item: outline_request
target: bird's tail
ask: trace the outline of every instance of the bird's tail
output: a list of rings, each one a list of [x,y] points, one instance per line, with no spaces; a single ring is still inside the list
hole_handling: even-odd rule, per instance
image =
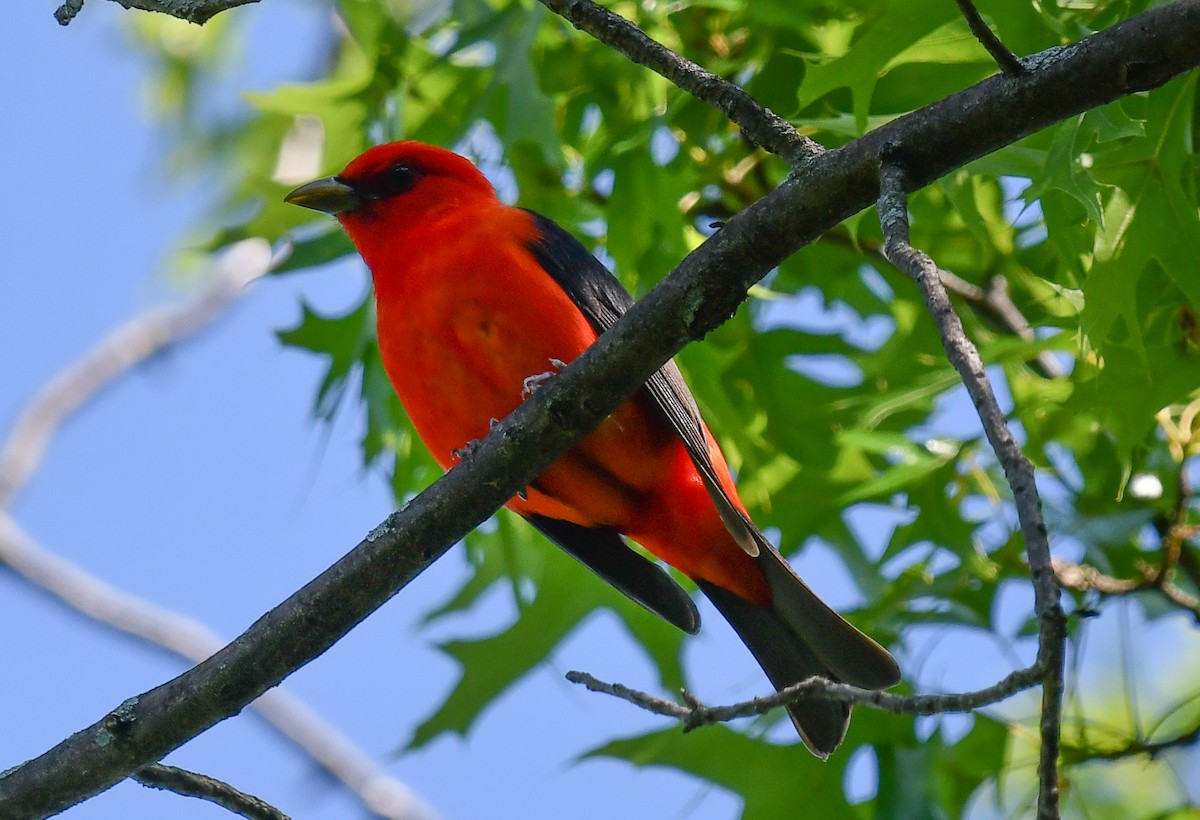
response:
[[[817,597],[766,539],[760,536],[759,565],[766,577],[772,594],[772,606],[764,608],[710,582],[698,582],[701,589],[738,633],[777,690],[816,675],[867,689],[885,689],[900,682],[899,667],[888,651],[845,620]],[[849,723],[850,705],[816,697],[801,699],[786,708],[806,747],[824,760],[840,745]]]

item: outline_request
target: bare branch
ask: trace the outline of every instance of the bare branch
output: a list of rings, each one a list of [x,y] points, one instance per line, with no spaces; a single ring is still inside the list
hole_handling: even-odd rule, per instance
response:
[[[1200,598],[1179,587],[1174,581],[1177,566],[1182,569],[1192,582],[1197,583],[1189,568],[1193,557],[1186,540],[1194,531],[1187,523],[1191,493],[1186,464],[1182,459],[1176,472],[1176,497],[1170,515],[1155,520],[1154,525],[1160,539],[1162,560],[1155,566],[1141,561],[1137,562],[1138,577],[1118,578],[1110,576],[1091,566],[1078,564],[1056,557],[1051,562],[1060,585],[1079,591],[1093,591],[1110,596],[1122,596],[1144,591],[1156,591],[1175,606],[1186,611],[1200,624]],[[1162,410],[1159,415],[1161,420],[1168,411]]]
[[[260,798],[245,793],[220,780],[173,766],[155,764],[141,769],[132,776],[138,782],[148,787],[169,791],[180,795],[204,799],[250,820],[289,820],[288,816]]]
[[[772,710],[808,697],[815,696],[898,714],[932,714],[968,712],[997,702],[1041,683],[1045,671],[1036,665],[1014,671],[996,684],[981,690],[957,694],[903,696],[875,690],[868,690],[818,677],[810,678],[767,696],[725,706],[706,706],[692,692],[682,692],[683,704],[672,702],[620,684],[604,682],[585,672],[572,671],[565,674],[568,681],[585,686],[590,691],[604,693],[629,702],[653,713],[677,719],[683,723],[685,732],[704,725],[764,714]]]
[[[694,97],[711,105],[727,116],[753,144],[779,156],[793,167],[821,153],[824,149],[758,102],[740,87],[706,70],[652,39],[630,21],[588,0],[540,0],[545,6],[566,19],[576,27],[623,54],[633,62],[648,67]]]
[[[1058,582],[1064,587],[1078,591],[1094,591],[1107,595],[1123,595],[1151,588],[1153,571],[1148,569],[1149,574],[1139,578],[1119,579],[1104,574],[1094,567],[1074,563],[1059,557],[1053,557],[1052,564]]]
[[[971,0],[956,0],[960,9],[972,32],[978,40],[995,60],[1002,71],[1010,75],[1019,75],[1026,70],[1017,56],[1005,46],[999,38],[988,26]]]
[[[124,7],[166,14],[201,26],[218,13],[243,5],[258,2],[258,0],[114,0]],[[55,19],[63,26],[68,25],[83,7],[84,0],[66,0],[54,13]]]
[[[219,651],[225,642],[204,625],[112,587],[71,562],[45,549],[28,536],[5,511],[38,467],[46,447],[62,423],[101,390],[149,358],[197,333],[225,312],[244,291],[246,285],[267,271],[272,261],[270,248],[264,240],[246,240],[231,247],[219,260],[211,282],[201,292],[180,305],[153,309],[124,324],[48,383],[24,408],[0,451],[0,563],[71,608],[101,624],[144,641],[190,663],[198,663]],[[422,800],[295,696],[276,688],[251,704],[270,726],[356,795],[377,816],[402,820],[435,816]]]
[[[114,735],[104,719],[72,736],[44,754],[0,776],[0,812],[51,813],[71,805],[125,777],[226,717],[320,654],[534,479],[622,402],[687,341],[701,337],[732,315],[750,287],[790,254],[878,199],[880,156],[904,156],[911,186],[921,185],[1043,127],[1126,94],[1154,87],[1200,63],[1200,0],[1183,0],[1146,11],[1076,44],[1029,57],[1022,77],[992,77],[965,91],[903,117],[795,169],[788,181],[736,216],[698,248],[589,349],[490,432],[468,460],[459,464],[374,530],[347,556],[263,617],[226,648],[182,676],[129,700],[111,715],[121,717],[122,733]],[[1026,533],[1039,607],[1058,614],[1055,585],[1043,532]],[[1043,733],[1054,736],[1052,723],[1062,689],[1052,684],[1043,689]],[[1043,631],[1039,660],[1061,669],[1061,636]],[[1019,512],[1025,516],[1029,488],[1013,479]]]
[[[0,510],[7,509],[39,465],[47,445],[63,421],[113,380],[166,348],[196,333],[221,315],[244,291],[245,286],[268,270],[272,252],[264,239],[248,239],[233,245],[220,259],[209,283],[202,291],[181,304],[151,309],[114,330],[77,361],[49,381],[22,410],[0,451]]]
[[[66,0],[54,13],[55,18],[60,25],[65,26],[69,24],[82,9],[84,0]]]
[[[952,272],[939,267],[939,275],[945,288],[952,294],[964,300],[980,315],[986,318],[1010,334],[1027,341],[1034,341],[1036,336],[1029,322],[1010,297],[1008,282],[1003,276],[996,275],[989,278],[986,287],[975,285]],[[854,244],[844,231],[832,231],[827,238],[845,246],[853,245],[877,259],[894,267],[879,244],[866,239],[860,239]],[[1046,351],[1039,351],[1031,364],[1045,378],[1061,378],[1067,374],[1053,355]]]
[[[1075,563],[1056,557],[1052,563],[1058,581],[1064,587],[1080,591],[1093,591],[1110,596],[1120,596],[1145,591],[1156,591],[1177,607],[1186,611],[1200,623],[1200,599],[1176,585],[1162,567],[1142,566],[1140,577],[1128,578],[1117,578],[1104,574],[1094,567]]]
[[[942,283],[941,272],[930,257],[909,244],[906,174],[899,165],[887,164],[882,168],[878,209],[886,240],[885,253],[896,266],[916,280],[940,333],[947,356],[960,375],[981,420],[986,435],[1003,468],[1014,497],[1032,577],[1039,625],[1038,665],[1044,674],[1041,725],[1041,757],[1039,763],[1039,817],[1051,819],[1059,816],[1058,756],[1060,739],[1065,631],[1065,618],[1059,602],[1060,593],[1052,567],[1046,528],[1042,515],[1033,467],[1015,440],[992,389],[980,356],[968,337]]]
[[[6,512],[0,509],[0,562],[34,585],[98,623],[141,640],[189,663],[200,663],[220,650],[226,643],[203,624],[114,588],[71,562],[48,551],[28,536]],[[368,810],[380,817],[398,820],[431,820],[437,816],[415,792],[394,777],[312,709],[285,689],[277,688],[267,692],[250,704],[268,725],[356,795]]]
[[[1100,749],[1090,746],[1082,746],[1064,745],[1063,756],[1073,762],[1083,762],[1091,760],[1117,760],[1144,755],[1154,758],[1168,751],[1193,746],[1200,742],[1200,724],[1185,733],[1164,740],[1152,741],[1134,741],[1114,749]]]

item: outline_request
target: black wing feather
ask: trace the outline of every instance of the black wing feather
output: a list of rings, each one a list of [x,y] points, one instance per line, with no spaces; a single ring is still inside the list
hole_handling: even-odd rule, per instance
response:
[[[598,335],[612,327],[633,304],[633,299],[613,274],[588,251],[574,236],[551,220],[533,211],[527,211],[533,218],[540,236],[529,247],[536,259],[580,309]],[[725,524],[737,542],[751,555],[758,555],[760,541],[756,538],[752,526],[736,508],[722,488],[710,456],[701,424],[699,409],[673,359],[651,376],[644,388],[656,410],[664,417],[681,440],[704,481],[705,486]]]
[[[695,634],[700,627],[700,618],[694,602],[684,589],[664,570],[629,547],[617,531],[609,528],[589,528],[561,520],[538,515],[528,515],[527,520],[548,538],[630,599],[688,633]]]
[[[901,674],[889,653],[830,609],[801,580],[765,536],[733,504],[721,486],[710,455],[696,403],[674,362],[669,362],[649,379],[641,395],[666,419],[687,450],[730,533],[748,554],[756,557],[772,591],[772,606],[760,607],[723,588],[701,580],[696,583],[740,635],[777,689],[815,675],[845,681],[865,688],[880,689],[896,684]],[[571,235],[548,219],[530,212],[541,235],[529,250],[582,311],[598,334],[608,330],[634,303],[617,279]],[[626,546],[616,531],[595,532],[546,518],[534,524],[636,601],[688,630],[664,611],[677,603],[645,565],[654,566]],[[849,706],[821,699],[805,699],[787,708],[804,742],[817,756],[828,757],[844,737],[849,717]],[[665,572],[658,574],[678,590]]]

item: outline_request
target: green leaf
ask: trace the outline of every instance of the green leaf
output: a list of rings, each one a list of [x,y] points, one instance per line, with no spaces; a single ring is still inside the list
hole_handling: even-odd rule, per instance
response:
[[[935,0],[913,0],[905,3],[894,3],[854,44],[847,53],[827,63],[810,66],[799,91],[799,104],[802,110],[837,88],[848,87],[852,95],[854,115],[860,131],[866,126],[873,91],[880,75],[892,60],[905,49],[953,18],[957,11],[949,4]]]
[[[664,684],[676,687],[683,681],[678,661],[684,634],[645,611],[593,576],[584,567],[539,537],[535,547],[544,551],[533,600],[522,606],[516,621],[499,633],[480,639],[450,641],[439,647],[462,665],[463,675],[438,710],[417,727],[408,747],[419,748],[447,730],[464,736],[485,708],[497,697],[544,661],[569,633],[601,605],[617,610],[626,624],[630,624],[662,671]],[[481,591],[478,581],[468,581],[473,598]],[[456,599],[456,605],[466,599],[460,594]]]
[[[789,746],[778,746],[750,738],[722,725],[704,727],[687,734],[674,727],[660,732],[614,741],[589,752],[586,757],[613,757],[641,766],[666,766],[689,774],[741,796],[744,802],[743,818],[794,818],[800,806],[808,817],[844,817],[845,804],[841,789],[846,756],[842,751],[826,762],[817,761],[799,742]]]
[[[328,358],[328,367],[317,392],[314,404],[314,414],[325,420],[331,419],[342,399],[347,381],[353,369],[361,361],[368,346],[374,344],[374,303],[369,294],[358,306],[342,316],[322,316],[306,304],[302,304],[302,318],[294,328],[278,331],[276,335],[283,344],[309,351]]]
[[[313,236],[293,238],[289,243],[290,250],[286,259],[272,270],[272,274],[279,275],[312,268],[353,255],[356,251],[350,240],[340,228],[335,225]]]

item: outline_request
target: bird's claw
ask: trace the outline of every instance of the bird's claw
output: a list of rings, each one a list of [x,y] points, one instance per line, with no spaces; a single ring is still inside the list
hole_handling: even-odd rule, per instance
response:
[[[560,370],[565,367],[567,363],[559,359],[553,357],[548,360],[554,369],[526,377],[523,381],[523,385],[521,393],[522,399],[527,399]]]
[[[463,446],[452,450],[452,455],[457,459],[461,461],[466,459],[473,455],[482,442],[478,439],[472,439],[464,444]]]
[[[478,449],[482,443],[481,439],[473,439],[466,442],[462,447],[456,448],[451,451],[452,456],[461,461],[473,455]],[[495,417],[489,419],[489,431],[495,428],[500,422]]]

